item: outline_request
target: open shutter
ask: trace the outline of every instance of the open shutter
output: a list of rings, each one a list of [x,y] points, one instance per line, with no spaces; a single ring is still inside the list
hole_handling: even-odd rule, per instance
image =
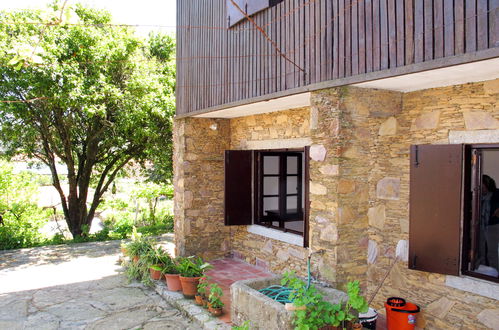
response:
[[[462,211],[463,145],[418,145],[411,146],[410,185],[410,216],[409,249],[409,268],[423,271],[446,274],[459,275],[460,245],[460,232]]]
[[[309,227],[310,205],[309,191],[310,173],[310,147],[306,146],[304,150],[304,188],[303,186],[305,199],[303,200],[304,210],[304,220],[303,247],[308,248],[309,246]]]
[[[225,225],[252,225],[252,151],[228,150],[225,153],[225,195],[224,199],[225,213]]]

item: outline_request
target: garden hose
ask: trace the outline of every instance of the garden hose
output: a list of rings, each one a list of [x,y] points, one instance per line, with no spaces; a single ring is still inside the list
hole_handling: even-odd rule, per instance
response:
[[[288,298],[293,289],[283,286],[277,285],[273,285],[266,288],[259,290],[259,292],[274,300],[283,304],[288,303],[292,303],[292,301]],[[311,254],[309,254],[307,262],[307,271],[308,275],[307,282],[307,290],[311,284]]]

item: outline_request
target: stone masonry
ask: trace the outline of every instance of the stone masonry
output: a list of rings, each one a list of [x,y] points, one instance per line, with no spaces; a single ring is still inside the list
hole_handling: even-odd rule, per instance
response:
[[[310,246],[313,251],[323,249],[326,253],[313,255],[312,275],[341,289],[348,280],[359,279],[366,295],[370,297],[398,255],[398,260],[372,305],[383,313],[383,301],[390,296],[400,296],[419,305],[423,311],[417,326],[432,329],[468,329],[497,327],[497,301],[488,294],[480,295],[453,288],[447,284],[454,279],[443,275],[409,270],[407,266],[407,251],[409,223],[409,149],[411,144],[427,144],[450,143],[450,136],[474,133],[498,137],[492,142],[499,143],[499,80],[404,93],[348,87],[333,88],[312,93],[312,107],[223,120],[203,119],[177,119],[175,123],[175,223],[177,252],[184,255],[195,253],[210,257],[232,254],[276,273],[292,269],[305,276],[308,249],[248,232],[246,226],[223,227],[223,150],[230,149],[276,148],[284,143],[298,141],[310,146]],[[499,290],[497,284],[488,284],[492,290]]]

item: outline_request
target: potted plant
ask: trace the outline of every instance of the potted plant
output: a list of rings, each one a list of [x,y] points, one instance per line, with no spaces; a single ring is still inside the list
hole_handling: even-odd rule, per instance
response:
[[[209,277],[205,275],[205,276],[201,277],[199,281],[198,287],[198,291],[195,296],[196,303],[205,307],[207,306],[208,293],[209,287]]]
[[[128,256],[132,259],[134,263],[137,263],[140,257],[145,255],[149,253],[153,249],[154,245],[152,241],[142,238],[140,233],[137,232],[135,226],[132,235],[132,240],[125,246]]]
[[[191,257],[181,258],[178,263],[178,268],[180,275],[180,279],[182,287],[182,291],[185,298],[190,299],[194,299],[199,281],[204,272],[212,268],[212,267],[209,263],[205,263],[200,257],[190,256]]]
[[[208,309],[210,313],[214,316],[218,316],[222,315],[224,303],[221,300],[222,295],[223,297],[223,292],[219,285],[213,282],[210,286],[210,293],[208,299]]]
[[[341,329],[346,329],[349,325],[353,329],[361,329],[362,327],[358,321],[358,313],[366,313],[368,310],[368,304],[366,300],[360,293],[360,285],[359,281],[352,281],[347,283],[347,291],[348,299],[345,304],[340,303],[335,305],[335,309],[336,317],[337,321],[332,325],[341,325]]]
[[[173,291],[181,291],[182,289],[181,282],[180,282],[178,266],[176,260],[175,260],[171,258],[169,260],[165,260],[165,262],[162,269],[162,274],[164,275],[168,290]]]
[[[162,276],[162,269],[165,263],[172,259],[167,252],[161,247],[157,247],[150,250],[146,253],[145,258],[146,261],[149,266],[150,273],[151,279],[156,280],[160,280]]]

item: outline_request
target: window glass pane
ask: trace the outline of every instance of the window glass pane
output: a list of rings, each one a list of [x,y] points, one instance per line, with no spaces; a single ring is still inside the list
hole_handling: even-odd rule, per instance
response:
[[[278,195],[279,191],[279,178],[277,177],[264,177],[263,180],[263,194],[266,195]]]
[[[298,177],[296,176],[287,176],[286,187],[287,185],[286,193],[289,194],[297,194],[298,192]]]
[[[298,157],[296,156],[288,156],[287,159],[287,174],[298,174]]]
[[[278,210],[278,197],[266,197],[264,198],[263,199],[263,211],[264,215],[267,215],[266,211],[273,210]]]
[[[277,156],[263,156],[263,161],[264,165],[263,174],[279,174],[279,157]]]
[[[297,206],[298,200],[297,196],[288,196],[286,199],[286,203],[287,213],[296,213],[297,211]]]

